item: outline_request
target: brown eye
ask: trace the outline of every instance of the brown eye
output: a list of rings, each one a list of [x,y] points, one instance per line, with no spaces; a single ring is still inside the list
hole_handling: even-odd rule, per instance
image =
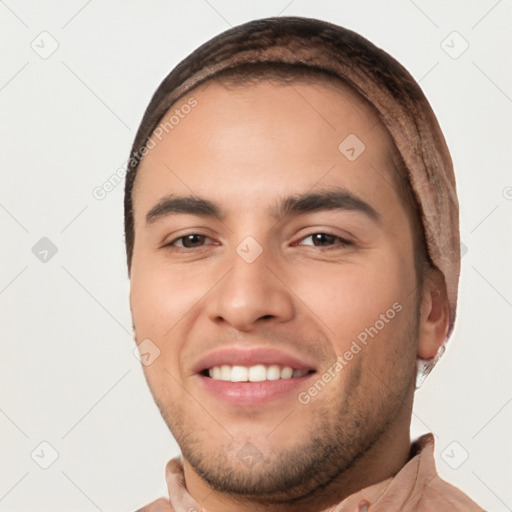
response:
[[[345,246],[351,243],[347,241],[338,236],[327,233],[315,233],[305,237],[300,241],[300,245],[312,246],[319,247],[330,247],[334,245]]]
[[[183,236],[178,238],[168,245],[175,246],[185,248],[194,248],[203,246],[208,237],[204,235],[194,233],[189,235]]]
[[[329,234],[323,233],[318,233],[311,236],[313,243],[313,245],[317,246],[321,246],[330,245],[336,242],[337,237],[334,236]]]

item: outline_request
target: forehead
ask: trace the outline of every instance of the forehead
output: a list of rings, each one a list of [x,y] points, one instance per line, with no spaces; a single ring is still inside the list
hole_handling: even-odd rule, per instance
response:
[[[315,184],[343,186],[354,189],[365,189],[369,192],[383,186],[393,189],[394,174],[391,161],[392,143],[389,135],[369,105],[349,86],[324,80],[316,81],[299,81],[287,84],[277,81],[266,80],[248,85],[236,85],[210,81],[193,90],[174,105],[164,117],[159,128],[159,137],[152,137],[156,144],[146,155],[140,164],[134,190],[134,204],[140,195],[149,196],[154,200],[163,195],[162,186],[172,188],[171,192],[205,195],[215,194],[222,202],[236,191],[241,197],[248,194],[266,197],[270,194],[301,192],[306,188],[312,188]],[[167,122],[174,115],[174,123]],[[193,104],[193,108],[183,107]]]

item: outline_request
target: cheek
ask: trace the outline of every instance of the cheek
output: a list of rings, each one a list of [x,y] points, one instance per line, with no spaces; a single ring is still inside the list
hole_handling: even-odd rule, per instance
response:
[[[153,364],[143,367],[152,389],[159,389],[159,382],[163,385],[166,393],[171,393],[173,397],[179,396],[181,392],[174,379],[181,380],[185,377],[182,368],[184,347],[204,308],[206,296],[218,278],[218,273],[210,272],[206,275],[200,265],[194,268],[166,267],[165,263],[151,261],[150,257],[142,255],[134,257],[131,276],[130,301],[137,343],[149,338],[156,346],[160,354]]]
[[[304,298],[306,303],[326,321],[332,323],[333,331],[335,325],[359,324],[363,321],[378,317],[382,310],[388,309],[401,296],[399,284],[395,276],[389,274],[375,273],[367,267],[358,267],[352,265],[337,269],[333,267],[331,272],[320,269],[303,282],[298,285],[300,296]]]
[[[138,337],[154,337],[156,341],[165,338],[168,334],[193,308],[194,304],[198,302],[202,292],[200,281],[196,280],[189,272],[181,272],[175,269],[166,269],[159,265],[150,264],[150,258],[145,259],[148,263],[138,263],[144,260],[143,255],[139,258],[134,258],[131,276],[130,299],[133,318]]]
[[[348,265],[335,267],[328,273],[318,268],[297,286],[299,296],[303,298],[309,310],[308,316],[319,319],[324,326],[328,338],[342,368],[331,391],[324,396],[324,400],[337,401],[348,394],[370,400],[375,410],[390,399],[387,394],[391,389],[398,397],[409,383],[415,364],[416,352],[411,325],[414,319],[414,294],[409,293],[414,284],[400,264],[387,265],[386,272],[376,266]]]
[[[399,334],[407,325],[408,306],[414,295],[410,292],[415,283],[411,280],[413,276],[401,258],[387,258],[383,254],[364,263],[350,264],[331,264],[327,267],[318,264],[304,272],[295,274],[296,283],[293,288],[311,312],[327,327],[327,336],[333,340],[334,348],[339,355],[350,347],[353,340],[359,338],[362,342],[377,338],[381,339],[389,337],[398,343]],[[372,351],[390,350],[392,347],[379,344]]]

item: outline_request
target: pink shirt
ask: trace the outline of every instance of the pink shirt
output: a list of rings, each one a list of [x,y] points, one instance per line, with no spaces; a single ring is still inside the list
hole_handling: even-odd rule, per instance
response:
[[[434,458],[434,436],[429,433],[422,436],[411,445],[412,457],[396,475],[353,494],[338,504],[319,512],[464,512],[486,512],[460,490],[441,479],[437,474]],[[137,512],[205,512],[188,493],[185,486],[183,468],[179,457],[169,461],[166,467],[166,477],[170,500],[161,498],[138,510]]]

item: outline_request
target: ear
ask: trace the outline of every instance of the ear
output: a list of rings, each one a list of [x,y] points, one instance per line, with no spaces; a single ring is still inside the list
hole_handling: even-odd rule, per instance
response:
[[[421,314],[420,319],[418,343],[418,357],[427,360],[432,359],[437,353],[439,348],[445,340],[449,325],[449,306],[444,275],[437,269],[430,268],[426,273],[424,277],[422,299],[420,307]]]

